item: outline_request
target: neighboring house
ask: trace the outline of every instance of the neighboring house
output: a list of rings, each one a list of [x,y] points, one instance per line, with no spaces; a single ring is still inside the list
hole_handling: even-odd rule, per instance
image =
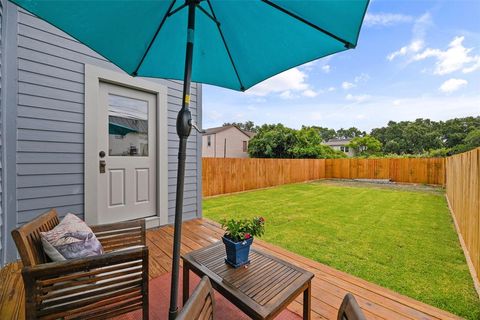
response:
[[[91,224],[111,222],[145,217],[149,227],[173,222],[175,199],[178,142],[175,126],[177,113],[181,106],[182,83],[178,81],[134,79],[88,48],[52,26],[4,0],[0,0],[1,42],[0,79],[0,265],[17,258],[17,253],[10,234],[11,230],[51,208],[56,208],[62,217],[68,212],[74,213]],[[184,218],[188,219],[201,216],[201,136],[194,131],[188,141],[185,185]],[[201,127],[201,85],[192,84],[191,109],[194,119]]]
[[[202,156],[205,157],[228,158],[248,158],[248,145],[249,141],[256,133],[241,130],[241,129],[233,125],[226,126],[207,129],[203,135],[202,148]]]
[[[353,139],[340,139],[334,138],[336,139],[331,139],[326,142],[325,144],[336,150],[344,152],[348,157],[353,157],[355,156],[355,152],[352,147],[351,149],[348,145],[351,141]]]

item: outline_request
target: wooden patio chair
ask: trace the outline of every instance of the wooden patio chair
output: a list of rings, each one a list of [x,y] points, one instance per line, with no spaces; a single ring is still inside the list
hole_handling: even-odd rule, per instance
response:
[[[361,309],[353,295],[349,293],[348,292],[345,296],[339,309],[338,316],[337,320],[366,320],[366,319]]]
[[[178,315],[176,320],[214,320],[214,315],[215,303],[214,292],[208,277],[204,276]]]
[[[105,254],[97,256],[53,262],[47,257],[43,249],[39,232],[53,229],[59,222],[56,210],[53,209],[11,232],[23,263],[22,274],[25,290],[25,309],[26,319],[104,319],[139,309],[143,309],[143,319],[148,319],[148,249],[145,245],[145,221],[141,220],[96,226],[90,226],[104,248]]]

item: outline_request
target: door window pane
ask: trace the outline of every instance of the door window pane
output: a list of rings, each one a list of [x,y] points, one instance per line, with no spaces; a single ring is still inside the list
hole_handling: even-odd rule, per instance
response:
[[[109,137],[109,156],[148,156],[148,102],[136,99],[110,94],[108,95]]]

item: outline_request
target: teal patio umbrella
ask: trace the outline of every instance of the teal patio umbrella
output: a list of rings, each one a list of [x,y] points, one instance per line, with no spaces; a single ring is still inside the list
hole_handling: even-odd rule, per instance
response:
[[[243,91],[272,76],[301,64],[342,51],[356,47],[359,33],[369,0],[129,0],[10,0],[16,4],[60,29],[92,49],[132,76],[150,77],[183,80],[183,102],[177,118],[177,131],[179,143],[173,252],[172,279],[170,302],[170,319],[175,318],[177,311],[177,300],[186,146],[193,124],[189,110],[191,81],[210,84],[227,88]]]

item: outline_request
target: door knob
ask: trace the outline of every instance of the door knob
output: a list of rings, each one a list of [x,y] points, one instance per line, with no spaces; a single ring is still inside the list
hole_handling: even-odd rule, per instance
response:
[[[106,161],[104,160],[100,160],[99,163],[99,172],[101,173],[105,173],[106,163]]]
[[[99,153],[99,157],[102,158],[104,158],[106,154],[105,153],[104,151],[100,151]]]

